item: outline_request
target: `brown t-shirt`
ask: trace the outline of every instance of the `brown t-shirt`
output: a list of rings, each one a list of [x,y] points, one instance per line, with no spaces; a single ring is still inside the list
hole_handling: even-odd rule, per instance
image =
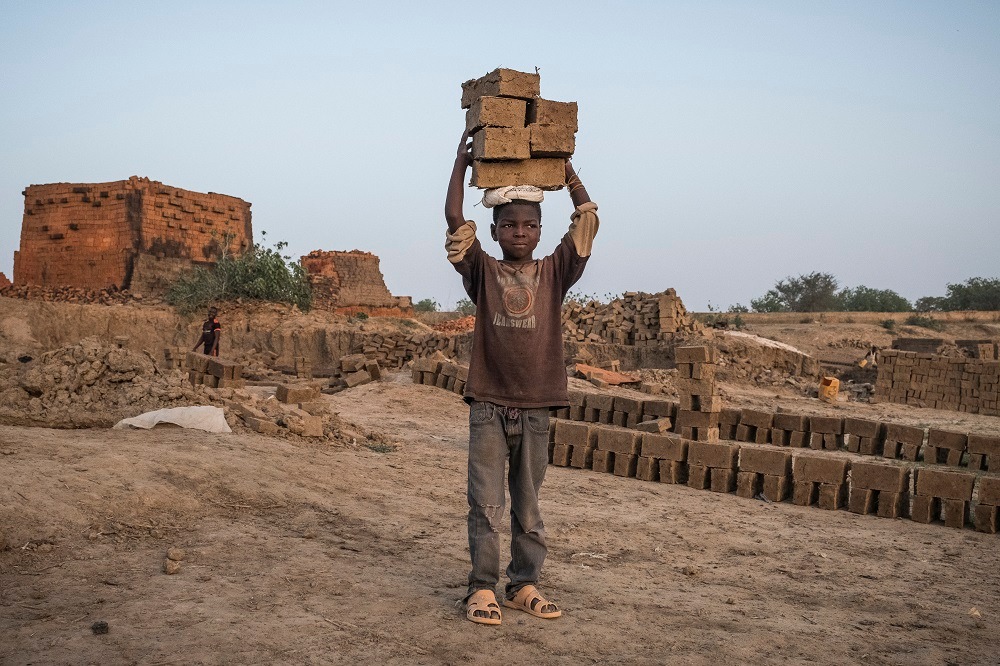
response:
[[[478,240],[474,240],[461,259],[453,264],[462,277],[465,289],[477,309],[469,372],[465,390],[465,400],[485,401],[511,407],[532,408],[568,405],[567,382],[563,348],[561,309],[563,300],[570,287],[581,277],[588,258],[578,254],[571,234],[567,233],[553,253],[545,258],[519,264],[498,260],[486,254]]]

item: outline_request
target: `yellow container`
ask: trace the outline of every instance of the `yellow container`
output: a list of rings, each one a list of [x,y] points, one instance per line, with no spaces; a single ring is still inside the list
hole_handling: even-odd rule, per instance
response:
[[[832,403],[836,402],[839,391],[839,380],[833,377],[825,376],[820,379],[818,396],[821,401]]]

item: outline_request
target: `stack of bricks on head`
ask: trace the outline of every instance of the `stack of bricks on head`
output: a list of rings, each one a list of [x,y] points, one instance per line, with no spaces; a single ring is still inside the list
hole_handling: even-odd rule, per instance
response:
[[[557,102],[540,98],[540,75],[500,68],[482,77],[462,83],[462,108],[467,109],[466,130],[472,134],[474,158],[470,185],[485,189],[516,185],[531,185],[546,190],[556,190],[565,186],[565,159],[571,157],[575,149],[575,134],[578,128],[576,102]]]
[[[678,484],[772,502],[791,500],[794,504],[889,518],[908,518],[921,523],[941,522],[957,529],[971,524],[980,532],[995,533],[1000,529],[1000,432],[987,434],[954,432],[850,417],[806,415],[724,407],[715,382],[716,351],[708,346],[675,347],[679,402],[661,398],[617,395],[607,391],[569,391],[570,406],[554,410],[549,436],[549,458],[552,465],[604,472],[651,482]],[[467,368],[424,358],[413,365],[414,382],[461,392]]]

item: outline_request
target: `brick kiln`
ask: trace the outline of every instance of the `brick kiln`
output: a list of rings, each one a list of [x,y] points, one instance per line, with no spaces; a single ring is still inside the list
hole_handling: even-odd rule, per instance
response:
[[[68,286],[89,289],[115,287],[142,293],[162,293],[179,273],[193,266],[215,264],[228,238],[228,252],[241,253],[252,244],[251,204],[236,197],[187,191],[134,175],[127,180],[96,184],[61,183],[30,186],[23,191],[25,202],[20,248],[14,255],[13,285]]]
[[[389,292],[379,267],[379,258],[373,254],[356,250],[348,252],[315,250],[301,258],[301,263],[307,272],[312,290],[314,308],[347,314],[362,312],[370,314],[390,316],[413,316],[411,297],[395,297]]]

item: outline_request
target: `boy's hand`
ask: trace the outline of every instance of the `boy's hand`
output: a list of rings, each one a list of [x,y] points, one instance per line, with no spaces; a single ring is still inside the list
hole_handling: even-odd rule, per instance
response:
[[[473,162],[472,153],[472,142],[467,140],[472,136],[472,131],[463,131],[462,136],[457,153],[456,162],[460,162],[467,167]]]

